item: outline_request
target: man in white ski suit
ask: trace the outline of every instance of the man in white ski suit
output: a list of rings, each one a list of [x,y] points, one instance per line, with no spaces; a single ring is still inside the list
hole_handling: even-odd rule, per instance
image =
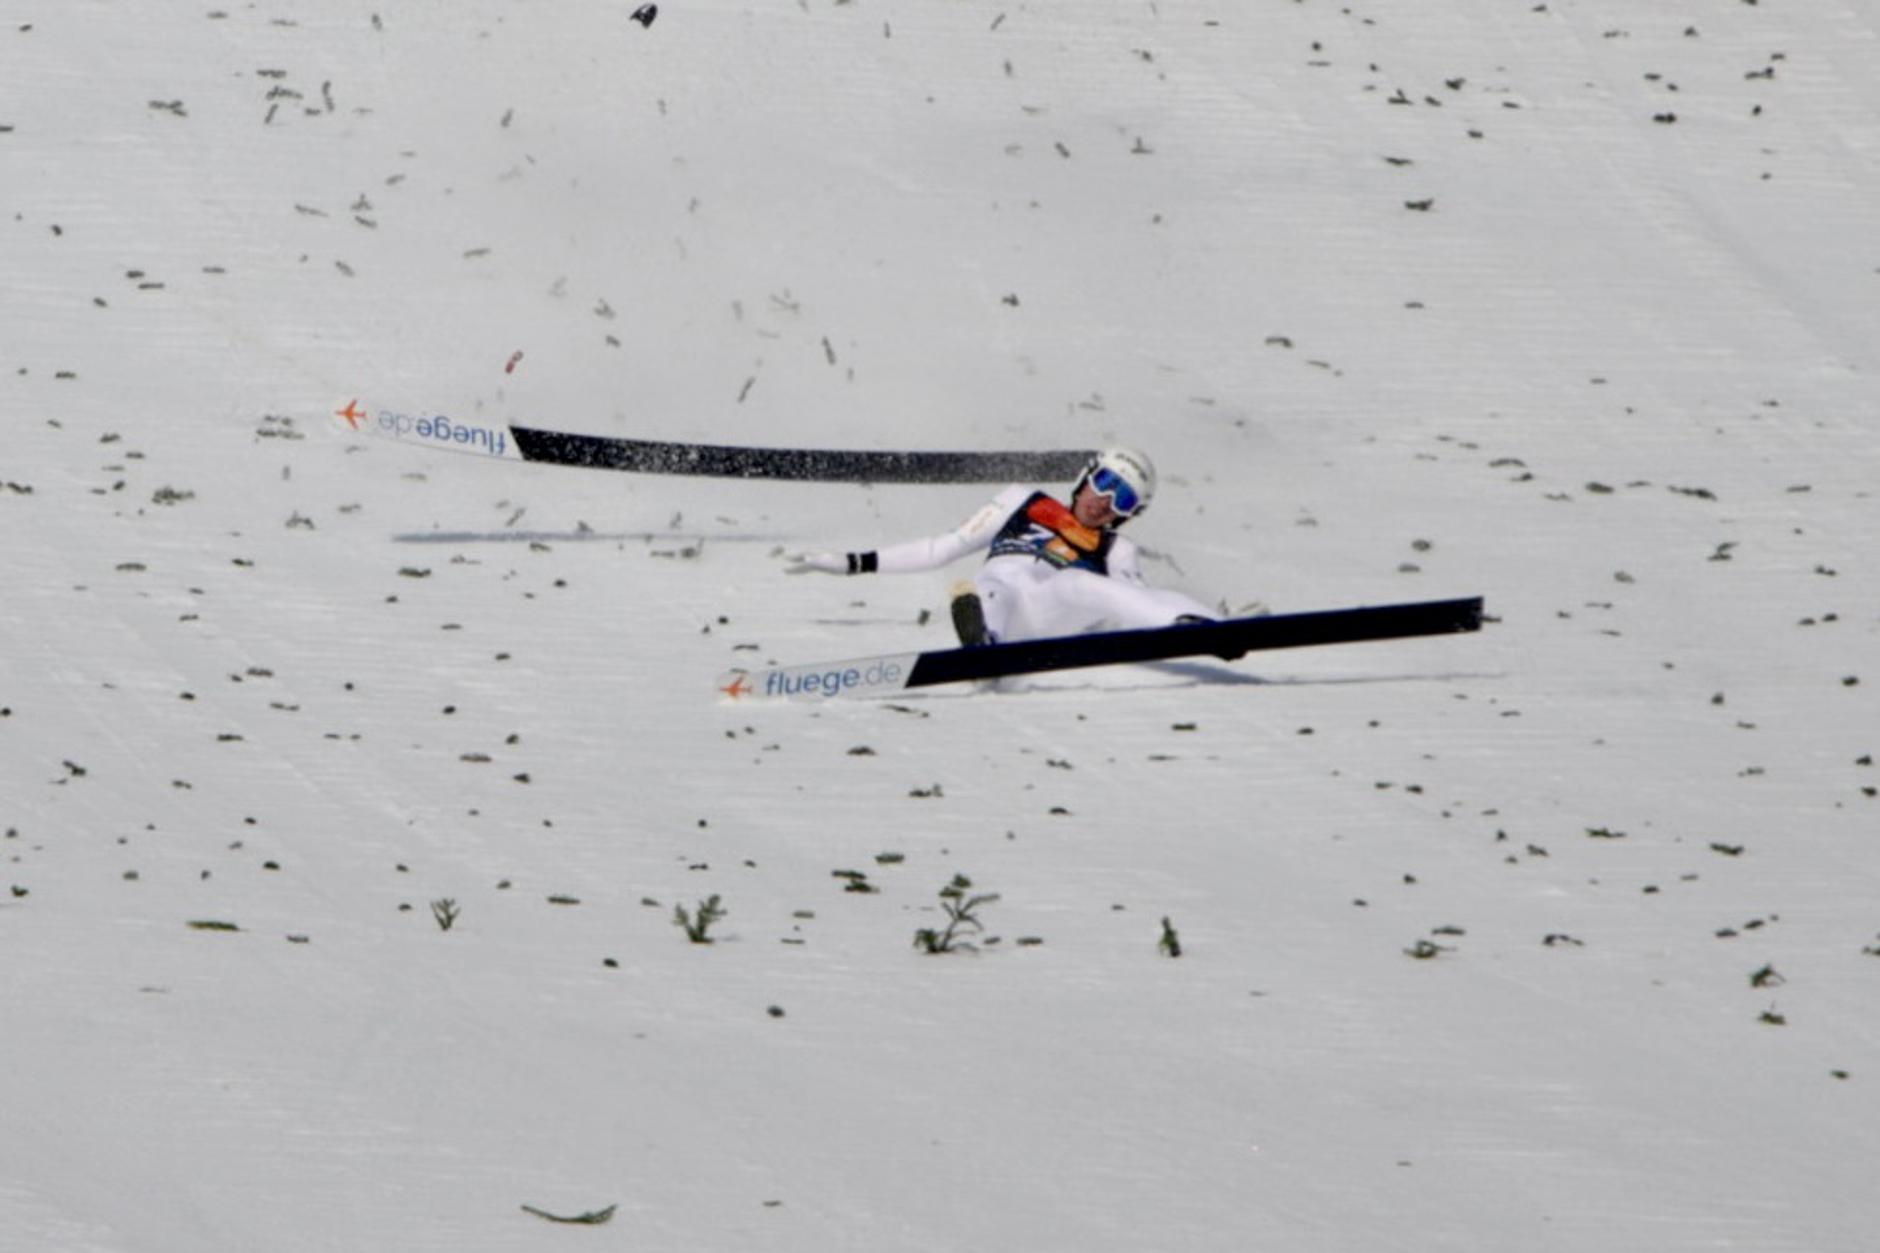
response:
[[[794,559],[787,572],[845,574],[922,572],[937,569],[973,552],[990,550],[970,585],[956,588],[951,613],[963,645],[973,645],[1214,620],[1219,613],[1184,593],[1151,587],[1142,579],[1138,547],[1116,529],[1146,508],[1155,490],[1155,470],[1147,457],[1131,449],[1111,448],[1092,457],[1075,487],[1068,506],[1049,494],[1020,485],[1010,486],[958,527],[937,536],[903,542],[872,551],[806,553]]]

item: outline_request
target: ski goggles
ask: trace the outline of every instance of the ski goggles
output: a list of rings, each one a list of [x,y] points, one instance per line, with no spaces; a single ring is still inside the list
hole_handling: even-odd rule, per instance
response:
[[[1090,476],[1089,483],[1097,493],[1109,498],[1112,507],[1119,516],[1128,517],[1137,512],[1143,503],[1135,488],[1122,477],[1107,467],[1100,467]]]

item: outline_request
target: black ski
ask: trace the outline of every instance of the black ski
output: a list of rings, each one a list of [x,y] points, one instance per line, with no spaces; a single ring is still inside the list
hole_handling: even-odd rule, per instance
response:
[[[791,697],[799,699],[883,695],[926,686],[1051,671],[1209,655],[1232,659],[1253,651],[1478,631],[1483,621],[1483,598],[1469,598],[1231,619],[1221,621],[909,653],[727,673],[719,677],[718,690],[727,697]]]
[[[942,451],[830,450],[750,447],[582,435],[511,425],[508,430],[524,460],[582,467],[644,473],[814,482],[909,483],[950,484],[1072,479],[1081,471],[1091,454],[1085,450],[1010,451]]]

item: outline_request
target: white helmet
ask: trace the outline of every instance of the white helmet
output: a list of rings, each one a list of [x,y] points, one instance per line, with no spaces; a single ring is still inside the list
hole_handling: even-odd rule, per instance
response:
[[[1073,492],[1073,496],[1087,484],[1099,493],[1108,497],[1120,521],[1137,515],[1149,506],[1156,489],[1156,472],[1153,464],[1147,456],[1136,450],[1124,447],[1113,447],[1101,451],[1090,459]]]

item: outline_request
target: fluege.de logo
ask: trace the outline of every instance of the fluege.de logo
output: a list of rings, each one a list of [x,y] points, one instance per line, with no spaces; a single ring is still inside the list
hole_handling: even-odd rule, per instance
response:
[[[766,696],[826,697],[839,695],[850,690],[898,686],[903,679],[903,669],[899,661],[883,659],[864,667],[853,666],[818,669],[810,672],[773,670],[764,675],[764,692]]]
[[[336,414],[356,430],[363,425],[374,433],[399,439],[414,439],[499,457],[506,455],[508,440],[507,427],[465,423],[440,415],[419,416],[385,408],[365,410],[356,398]]]

